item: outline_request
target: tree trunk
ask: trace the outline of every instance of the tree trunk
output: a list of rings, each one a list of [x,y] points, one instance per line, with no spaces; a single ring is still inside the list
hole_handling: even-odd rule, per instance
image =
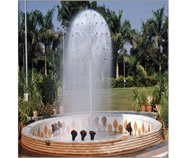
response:
[[[47,60],[46,62],[47,58],[46,60],[46,54],[45,56],[45,76],[47,76]]]
[[[116,79],[119,78],[119,66],[118,57],[116,57]]]
[[[159,66],[159,71],[161,72],[162,67],[160,63]]]

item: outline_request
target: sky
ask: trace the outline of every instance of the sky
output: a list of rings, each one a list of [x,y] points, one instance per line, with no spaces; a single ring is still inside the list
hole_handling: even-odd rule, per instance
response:
[[[162,7],[166,8],[165,9],[165,15],[168,15],[168,0],[98,0],[98,5],[104,5],[117,13],[118,13],[119,10],[123,10],[122,22],[126,19],[129,20],[133,28],[139,31],[141,29],[141,25],[144,20],[144,23],[147,19],[152,17],[152,13],[153,9],[154,11]],[[27,11],[31,11],[37,9],[41,11],[44,15],[50,8],[55,7],[55,9],[53,21],[55,28],[60,27],[60,23],[57,20],[57,10],[56,6],[61,4],[59,0],[27,0]],[[19,9],[23,11],[24,11],[24,0],[19,0]]]

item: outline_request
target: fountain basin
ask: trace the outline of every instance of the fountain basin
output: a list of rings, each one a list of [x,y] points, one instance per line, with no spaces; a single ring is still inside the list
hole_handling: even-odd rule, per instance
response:
[[[162,138],[162,126],[159,122],[154,119],[144,116],[132,114],[123,113],[119,112],[98,112],[93,114],[93,120],[96,120],[92,127],[89,120],[89,114],[69,114],[54,118],[37,121],[25,127],[22,132],[22,142],[24,147],[33,152],[44,155],[51,156],[114,156],[128,153],[140,150],[152,145],[158,141]],[[90,140],[90,135],[88,134],[87,135],[85,140],[81,142],[80,135],[78,135],[75,141],[72,141],[71,132],[74,128],[78,133],[82,130],[85,130],[89,133],[90,130],[94,130],[97,133],[93,141]],[[58,121],[62,123],[62,127],[57,133],[53,135],[51,127],[52,124],[58,122]],[[131,125],[133,131],[131,136],[125,129],[125,128],[130,121]],[[102,123],[102,118],[106,118],[106,122]]]

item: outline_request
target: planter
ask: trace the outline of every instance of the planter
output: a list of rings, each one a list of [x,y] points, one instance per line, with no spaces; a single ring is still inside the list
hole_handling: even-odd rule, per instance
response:
[[[152,112],[152,105],[148,105],[147,107],[147,111],[150,112]]]
[[[36,118],[38,117],[38,111],[34,110],[36,111],[33,111],[33,117]]]
[[[141,110],[142,112],[146,112],[146,104],[142,104],[141,106]]]
[[[160,114],[160,104],[156,104],[156,109],[159,114]]]
[[[53,106],[53,115],[56,115],[56,111],[57,111],[55,106],[54,108]]]

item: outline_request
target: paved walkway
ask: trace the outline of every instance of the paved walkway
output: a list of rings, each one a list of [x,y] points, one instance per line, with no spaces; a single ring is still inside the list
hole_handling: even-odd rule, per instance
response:
[[[168,142],[164,141],[161,141],[161,142],[151,146],[151,147],[145,149],[141,151],[135,153],[124,155],[122,156],[125,157],[131,157],[146,158],[154,157],[167,158],[168,156]]]

